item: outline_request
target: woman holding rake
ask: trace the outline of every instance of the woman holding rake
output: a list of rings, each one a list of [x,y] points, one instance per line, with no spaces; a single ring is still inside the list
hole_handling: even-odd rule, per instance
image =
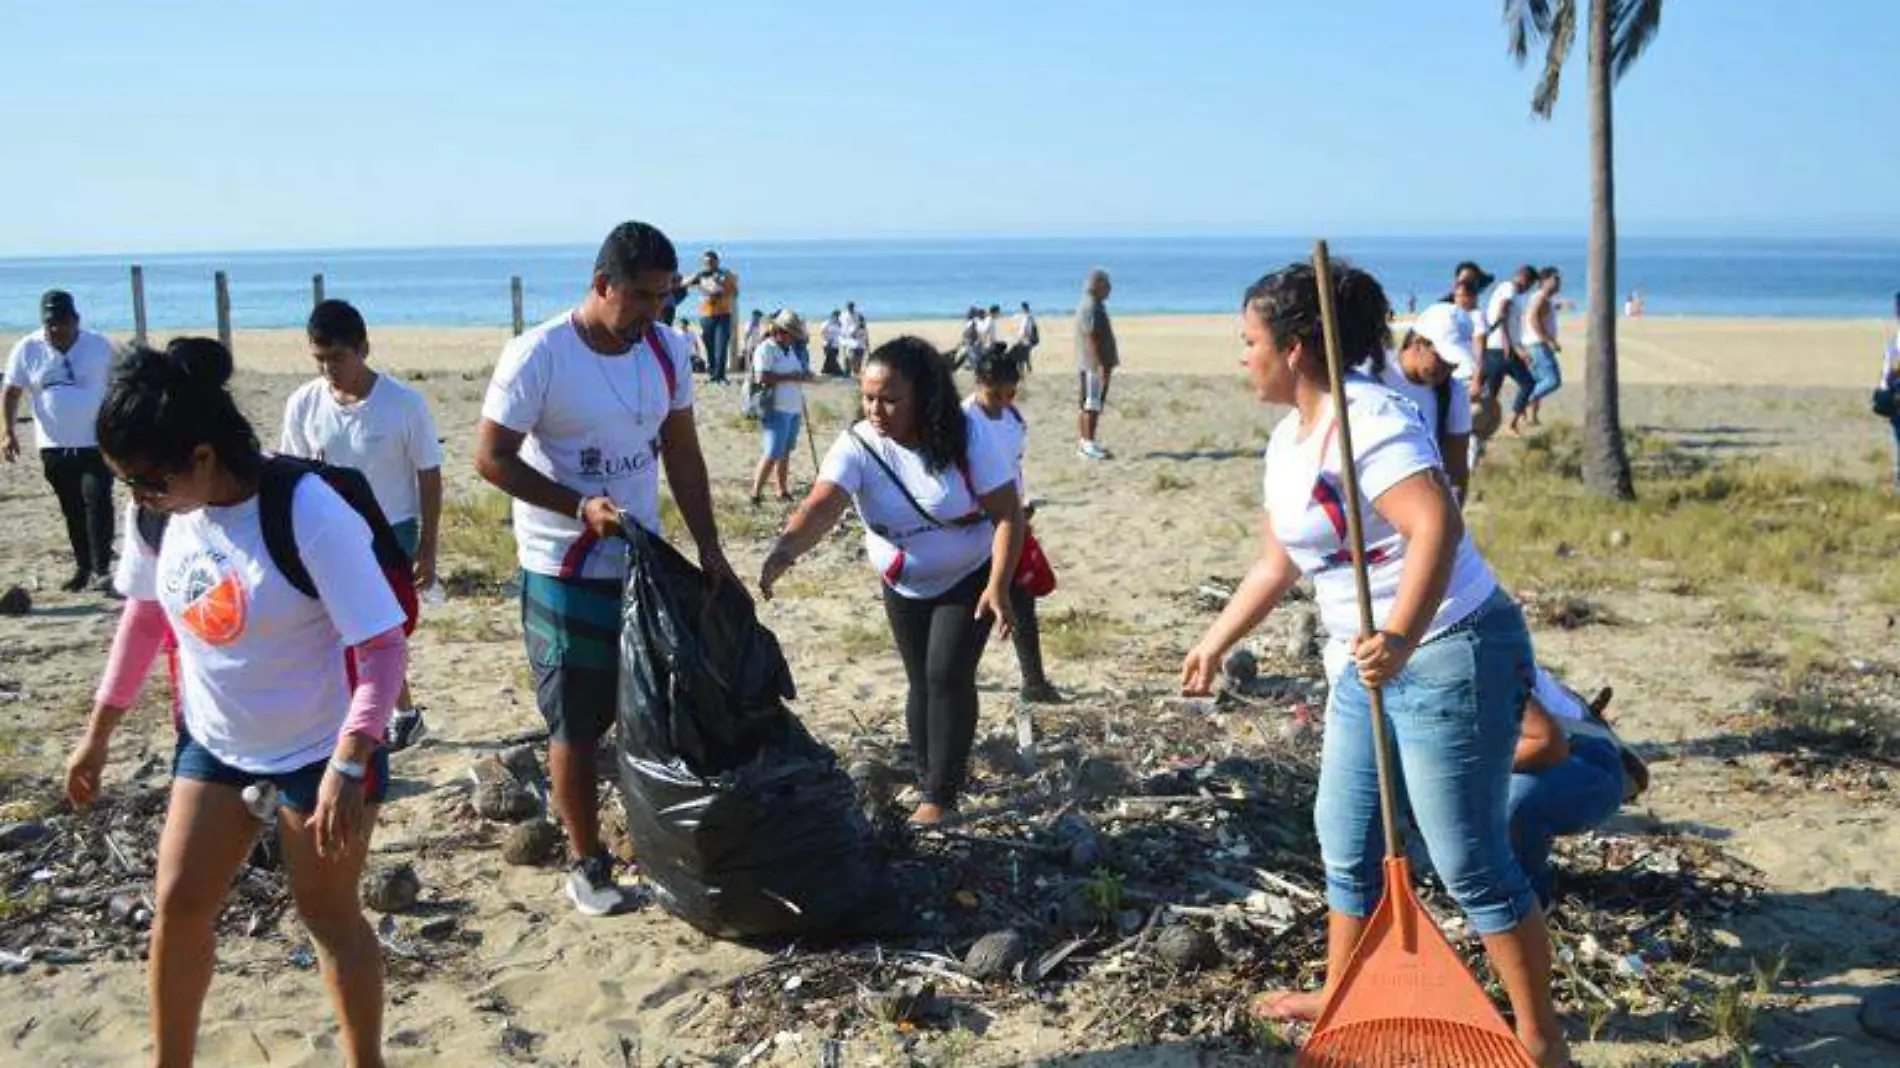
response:
[[[1536,896],[1511,850],[1506,803],[1513,752],[1533,666],[1531,642],[1522,617],[1471,542],[1448,489],[1435,445],[1414,407],[1361,373],[1345,378],[1376,633],[1361,639],[1335,428],[1336,411],[1322,343],[1319,280],[1311,266],[1296,264],[1264,276],[1247,291],[1243,305],[1245,364],[1257,399],[1296,408],[1275,428],[1268,445],[1261,555],[1225,609],[1184,661],[1182,687],[1188,693],[1209,693],[1226,651],[1262,621],[1302,573],[1312,575],[1325,629],[1330,696],[1315,818],[1325,866],[1329,907],[1327,986],[1320,991],[1268,993],[1254,1004],[1257,1015],[1279,1019],[1313,1019],[1338,985],[1382,890],[1382,841],[1372,733],[1370,688],[1381,687],[1397,747],[1402,793],[1446,885],[1480,935],[1513,1007],[1518,1037],[1540,1065],[1564,1066],[1569,1055],[1550,995],[1550,940]],[[1341,265],[1332,274],[1343,364],[1380,370],[1389,344],[1387,297],[1370,274]]]

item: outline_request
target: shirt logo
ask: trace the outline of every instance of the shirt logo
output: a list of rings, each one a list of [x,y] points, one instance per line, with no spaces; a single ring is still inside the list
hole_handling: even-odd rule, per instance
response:
[[[593,447],[587,447],[580,450],[579,457],[580,474],[584,477],[596,478],[601,476],[602,458],[601,450]]]
[[[166,592],[184,606],[178,617],[186,630],[208,645],[223,646],[235,641],[244,634],[248,613],[248,599],[240,576],[222,554],[200,550],[190,555],[174,569],[165,584]]]

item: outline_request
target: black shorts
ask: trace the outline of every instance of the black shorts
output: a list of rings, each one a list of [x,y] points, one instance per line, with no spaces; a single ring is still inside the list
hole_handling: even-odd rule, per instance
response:
[[[595,742],[609,731],[616,720],[622,589],[621,581],[563,578],[527,572],[523,574],[522,615],[526,651],[536,691],[536,705],[547,724],[552,741],[585,745]]]

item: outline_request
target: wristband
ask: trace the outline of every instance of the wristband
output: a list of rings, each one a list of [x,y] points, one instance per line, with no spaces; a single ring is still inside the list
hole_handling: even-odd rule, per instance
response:
[[[343,777],[359,783],[366,779],[367,769],[363,763],[333,757],[329,764],[330,768]]]

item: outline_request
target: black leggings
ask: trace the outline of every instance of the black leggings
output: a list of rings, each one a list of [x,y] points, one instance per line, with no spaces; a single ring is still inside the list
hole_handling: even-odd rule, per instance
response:
[[[952,808],[964,783],[978,716],[976,672],[994,620],[974,618],[974,607],[987,584],[991,566],[987,561],[946,592],[932,599],[909,599],[885,587],[885,608],[907,677],[906,722],[924,800]]]
[[[1037,599],[1018,583],[1011,583],[1010,598],[1015,624],[1012,640],[1019,665],[1023,687],[1047,683],[1043,666],[1036,610]]]
[[[65,522],[74,560],[78,570],[98,575],[110,575],[114,520],[112,501],[112,476],[97,448],[41,449],[43,475],[54,491]]]

